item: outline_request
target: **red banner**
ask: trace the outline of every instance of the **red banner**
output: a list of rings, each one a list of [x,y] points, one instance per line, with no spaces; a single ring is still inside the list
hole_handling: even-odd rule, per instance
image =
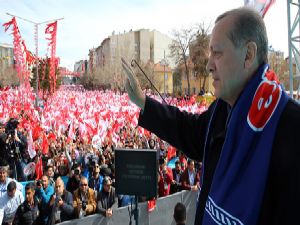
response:
[[[22,40],[21,36],[15,17],[13,17],[11,21],[8,22],[3,24],[4,28],[5,28],[5,32],[9,29],[11,25],[13,26],[12,30],[14,31],[12,32],[14,40],[13,39],[14,51],[15,67],[17,71],[20,82],[25,84],[25,86],[29,86],[29,82],[30,72],[27,67],[27,64],[32,64],[35,59],[33,55],[27,49],[24,40]]]
[[[55,58],[56,52],[56,43],[57,25],[57,21],[54,22],[49,24],[47,24],[45,31],[46,36],[47,34],[51,36],[45,39],[50,40],[49,44],[48,44],[51,49],[50,64],[50,68],[49,77],[51,82],[50,87],[50,92],[52,93],[55,91],[56,87],[56,73],[55,73],[58,63],[58,61],[56,57]]]

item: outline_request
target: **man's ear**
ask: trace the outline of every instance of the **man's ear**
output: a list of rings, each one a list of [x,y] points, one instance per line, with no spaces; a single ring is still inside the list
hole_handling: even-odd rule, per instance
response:
[[[245,69],[248,69],[252,67],[253,63],[255,63],[257,56],[257,46],[255,42],[251,41],[246,44],[246,53],[244,65]]]

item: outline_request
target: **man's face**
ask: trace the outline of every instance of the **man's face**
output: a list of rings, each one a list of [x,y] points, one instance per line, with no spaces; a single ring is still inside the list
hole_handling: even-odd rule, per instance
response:
[[[104,191],[106,192],[110,192],[111,190],[111,182],[108,183],[103,185]]]
[[[47,176],[43,176],[42,179],[42,185],[45,190],[48,186],[49,182],[49,181]]]
[[[62,181],[61,180],[57,180],[55,184],[55,191],[57,195],[62,195],[64,190],[64,185]]]
[[[11,198],[13,198],[15,194],[16,190],[16,189],[11,190],[13,191],[7,191],[8,196]]]
[[[161,150],[165,150],[165,146],[163,142],[160,143],[160,148]]]
[[[29,189],[25,191],[25,198],[27,202],[31,202],[33,199],[35,191],[30,189]]]
[[[97,163],[93,169],[93,174],[94,176],[98,176],[100,172],[100,167]]]
[[[6,181],[7,173],[7,171],[5,170],[0,170],[0,182],[2,182],[2,183]]]
[[[78,168],[75,168],[74,171],[74,175],[77,180],[79,180],[81,176],[81,170],[78,166]]]
[[[236,48],[231,41],[228,36],[230,30],[233,25],[233,20],[232,16],[226,16],[226,17],[217,22],[213,30],[209,45],[210,51],[209,62],[208,60],[207,69],[211,72],[213,80],[213,85],[215,89],[215,97],[221,98],[227,102],[232,105],[235,101],[244,87],[247,81],[247,78],[244,66],[247,50],[245,46],[246,43],[240,46],[242,47]]]
[[[47,172],[47,176],[52,177],[54,177],[54,173],[53,168],[48,168]]]
[[[191,162],[188,166],[189,170],[191,170],[191,172],[194,168],[194,162]]]
[[[80,188],[81,192],[82,192],[86,193],[88,189],[88,185],[87,180],[81,180],[80,183]]]

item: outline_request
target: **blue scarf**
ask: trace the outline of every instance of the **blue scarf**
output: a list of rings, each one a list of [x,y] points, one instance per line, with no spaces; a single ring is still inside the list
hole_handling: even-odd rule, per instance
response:
[[[268,174],[269,166],[275,134],[280,116],[288,101],[289,97],[282,89],[274,73],[268,69],[268,65],[263,65],[258,70],[241,94],[231,111],[227,123],[225,140],[218,163],[216,167],[207,201],[203,218],[203,225],[221,224],[222,225],[254,225],[257,223]],[[213,113],[210,121],[212,121],[215,113]],[[209,129],[207,135],[209,138]],[[217,102],[216,107],[219,107]]]

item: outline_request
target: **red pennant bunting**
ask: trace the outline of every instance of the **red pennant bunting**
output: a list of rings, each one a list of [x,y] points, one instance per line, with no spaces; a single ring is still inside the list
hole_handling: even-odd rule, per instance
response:
[[[50,37],[45,39],[50,40],[49,44],[48,44],[51,48],[50,68],[49,75],[51,82],[50,92],[53,94],[56,88],[56,76],[55,72],[57,64],[57,60],[55,56],[56,54],[56,43],[57,25],[57,21],[54,22],[49,24],[48,23],[44,33],[50,35]]]

